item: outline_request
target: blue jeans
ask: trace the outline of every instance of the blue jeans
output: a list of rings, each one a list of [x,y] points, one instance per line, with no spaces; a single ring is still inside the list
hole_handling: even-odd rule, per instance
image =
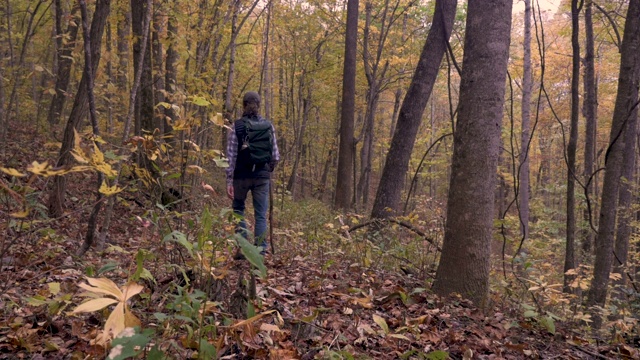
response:
[[[233,179],[234,194],[234,198],[232,203],[232,207],[235,214],[239,215],[241,219],[236,229],[236,233],[241,233],[248,240],[248,233],[244,217],[245,207],[245,203],[249,190],[252,194],[255,220],[254,242],[256,246],[262,247],[263,254],[267,248],[266,236],[267,224],[267,212],[269,204],[269,193],[270,179],[266,178],[250,178],[246,179]]]

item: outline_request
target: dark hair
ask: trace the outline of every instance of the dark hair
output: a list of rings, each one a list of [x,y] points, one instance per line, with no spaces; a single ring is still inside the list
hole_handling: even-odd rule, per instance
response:
[[[258,115],[260,108],[260,97],[258,93],[253,91],[249,91],[244,94],[243,101],[243,116],[249,116]]]

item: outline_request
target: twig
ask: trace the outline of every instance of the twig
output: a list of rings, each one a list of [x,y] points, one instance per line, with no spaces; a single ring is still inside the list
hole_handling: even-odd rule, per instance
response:
[[[437,251],[442,251],[441,247],[434,241],[431,237],[421,230],[416,228],[410,224],[400,220],[392,218],[387,219],[376,219],[360,224],[354,226],[345,231],[347,234],[358,229],[374,224],[376,225],[380,225],[386,222],[394,223],[398,225],[402,226],[408,229],[421,236],[431,244],[436,247]],[[351,238],[350,235],[347,237]],[[343,224],[341,220],[341,224]]]
[[[600,359],[613,360],[613,358],[608,357],[598,353],[593,352],[582,347],[574,344],[571,345],[576,349],[589,355],[594,356]]]

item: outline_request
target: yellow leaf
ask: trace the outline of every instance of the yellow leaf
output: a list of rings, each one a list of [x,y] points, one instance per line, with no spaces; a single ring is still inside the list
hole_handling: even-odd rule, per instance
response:
[[[141,326],[141,322],[136,316],[132,314],[130,310],[125,305],[124,312],[124,322],[126,327],[137,327]]]
[[[113,304],[118,303],[118,300],[110,298],[99,298],[97,299],[93,299],[81,304],[73,310],[72,314],[75,314],[85,312],[92,312],[100,310],[108,306]]]
[[[377,324],[382,328],[385,334],[388,334],[389,332],[389,328],[385,320],[381,317],[375,314],[373,314],[372,317],[374,321]]]
[[[250,318],[239,322],[231,326],[231,328],[235,329],[252,323],[258,320],[268,314],[275,312],[277,310],[269,310],[264,312],[263,312],[254,316]]]
[[[618,281],[622,279],[622,275],[618,273],[610,273],[609,278],[613,281]]]
[[[123,188],[118,188],[120,187],[114,186],[112,187],[107,184],[104,180],[98,191],[106,196],[110,196],[118,193],[124,190]]]
[[[95,143],[94,144],[94,152],[92,156],[92,162],[95,164],[100,164],[104,163],[104,156],[103,154]]]
[[[120,302],[114,309],[107,320],[105,326],[104,331],[101,337],[97,341],[101,344],[105,344],[114,338],[122,331],[126,328],[125,324],[124,303]]]
[[[31,165],[27,167],[27,170],[37,175],[45,175],[47,170],[49,166],[47,162],[41,163],[34,161]]]
[[[201,174],[205,172],[205,171],[202,167],[195,165],[188,165],[186,170],[188,174],[194,174],[198,173]]]
[[[60,283],[57,282],[47,283],[49,290],[49,292],[53,295],[57,295],[60,291]]]
[[[23,173],[22,173],[15,169],[11,168],[0,167],[0,171],[1,171],[11,176],[19,177],[23,177],[27,175]]]
[[[142,291],[144,287],[143,286],[136,283],[129,283],[123,287],[123,291],[124,295],[123,301],[127,301],[128,300],[132,297],[138,294]]]
[[[23,210],[25,211],[19,212],[15,212],[10,214],[11,217],[18,218],[24,218],[28,216],[29,214],[29,210],[27,209]]]
[[[273,332],[283,332],[283,330],[282,330],[276,325],[264,323],[260,325],[260,330],[263,331],[270,333]]]
[[[92,287],[88,286],[85,284],[80,284],[79,286],[86,290],[90,291],[104,294],[111,295],[120,300],[124,299],[121,291],[114,282],[109,279],[105,278],[94,278],[86,277],[87,280]]]
[[[212,122],[216,125],[221,127],[224,126],[224,118],[221,113],[216,113],[211,119]]]

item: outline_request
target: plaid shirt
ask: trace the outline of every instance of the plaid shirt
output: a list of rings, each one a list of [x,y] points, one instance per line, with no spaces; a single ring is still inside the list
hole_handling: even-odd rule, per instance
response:
[[[227,147],[226,152],[229,164],[228,168],[226,170],[226,180],[228,186],[233,186],[233,177],[235,169],[238,152],[238,140],[235,129],[235,121],[232,125],[232,129],[228,131],[227,138]],[[275,128],[272,123],[271,127],[272,129],[273,139],[272,158],[271,165],[274,166],[280,159],[280,155],[277,144]],[[259,117],[261,122],[265,118]]]

